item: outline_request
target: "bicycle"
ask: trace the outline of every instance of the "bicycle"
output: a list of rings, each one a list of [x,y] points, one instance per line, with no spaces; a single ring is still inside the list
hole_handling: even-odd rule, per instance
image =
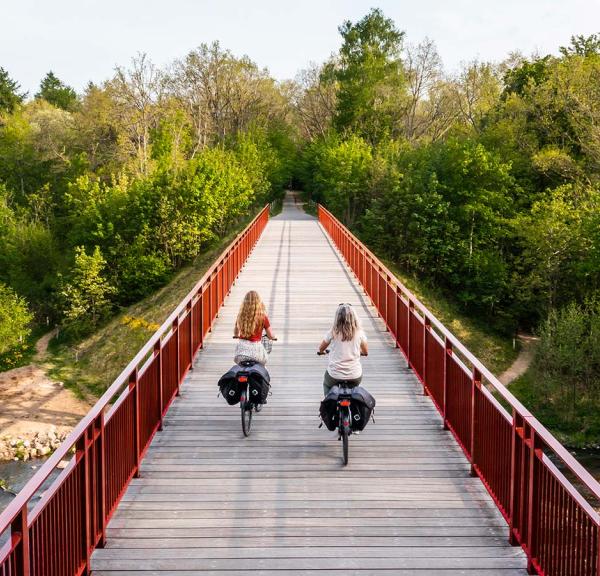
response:
[[[337,422],[338,440],[341,440],[342,446],[342,457],[344,465],[347,465],[349,460],[349,436],[353,433],[351,424],[352,422],[351,405],[352,393],[351,391],[354,386],[348,386],[350,381],[338,380],[339,392],[337,402]],[[325,355],[329,353],[328,348],[323,352],[317,352],[317,355]]]
[[[262,410],[263,403],[253,401],[251,396],[258,393],[256,389],[252,390],[250,389],[248,372],[244,371],[240,371],[237,375],[238,386],[241,391],[240,398],[240,403],[242,430],[245,437],[249,437],[252,426],[252,416],[254,411],[259,412]],[[264,342],[266,335],[263,338],[263,344],[267,353],[270,354],[272,346],[272,341],[267,338],[268,342]],[[249,368],[256,364],[256,361],[242,361],[239,365],[245,368]]]

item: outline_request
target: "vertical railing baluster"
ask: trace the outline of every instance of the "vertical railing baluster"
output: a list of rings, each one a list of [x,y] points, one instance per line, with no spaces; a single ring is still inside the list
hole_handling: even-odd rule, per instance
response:
[[[97,490],[100,525],[100,538],[98,546],[104,548],[106,543],[106,521],[107,517],[106,502],[106,478],[107,480],[105,445],[105,422],[104,411],[102,411],[95,422],[97,441],[97,448],[99,452],[97,476]]]
[[[449,363],[452,357],[453,351],[453,345],[446,335],[445,337],[444,348],[445,348],[443,370],[443,404],[442,408],[443,422],[444,429],[448,429],[447,409],[448,389],[449,380],[450,376]]]
[[[25,504],[20,512],[12,522],[11,525],[11,535],[20,535],[20,544],[21,554],[15,561],[15,574],[26,576],[30,576],[30,556],[29,533],[29,529],[27,515],[27,507]],[[13,572],[7,572],[12,576]]]
[[[476,396],[480,387],[481,389],[481,380],[482,378],[481,373],[478,369],[473,368],[471,383],[471,423],[470,446],[470,457],[471,463],[470,470],[471,476],[477,476],[476,468],[477,464],[476,457],[476,452],[475,448],[476,444],[476,437],[478,420],[479,414],[478,415]]]
[[[522,465],[524,449],[523,436],[523,427],[524,423],[520,413],[519,415],[513,407],[512,416],[511,464],[510,477],[510,500],[509,523],[509,542],[513,545],[519,545],[522,537],[520,533],[522,525],[522,487],[523,469]],[[519,443],[521,448],[517,450]]]
[[[133,440],[134,446],[135,468],[134,477],[139,479],[140,455],[140,403],[138,381],[138,370],[137,366],[130,375],[129,378],[129,388],[130,392],[133,396],[134,424],[134,435]]]
[[[527,441],[530,449],[528,467],[529,465],[529,484],[527,508],[528,520],[527,547],[528,545],[527,566],[527,570],[529,574],[537,574],[534,564],[534,560],[537,559],[538,514],[538,483],[538,454],[542,449],[542,443],[535,431],[529,424],[527,427],[529,432]],[[574,552],[568,549],[565,554],[571,554]],[[567,520],[573,522],[572,517]]]
[[[157,368],[157,388],[158,408],[158,412],[157,416],[158,420],[158,431],[162,431],[163,429],[164,394],[163,389],[163,377],[162,354],[161,338],[160,337],[154,345],[153,352],[156,358]]]
[[[190,364],[189,369],[193,371],[194,346],[193,329],[194,319],[193,304],[192,306],[193,297],[187,302],[186,309],[189,315],[189,323],[188,321],[189,328],[189,332],[188,336],[189,344]]]
[[[401,349],[405,353],[407,352],[402,349],[401,342],[401,329],[402,331],[401,322],[402,298],[402,293],[401,288],[397,285],[395,289],[396,311],[396,325],[395,346]]]
[[[411,367],[412,359],[411,327],[412,317],[414,314],[414,302],[410,299],[408,300],[407,319],[407,364],[409,368]]]
[[[84,431],[76,443],[76,466],[81,465],[83,468],[82,477],[81,511],[82,515],[82,526],[83,530],[81,534],[82,557],[85,559],[85,565],[84,574],[90,574],[90,549],[91,545],[90,522],[91,507],[90,498],[90,464],[88,456],[89,440],[89,435],[90,429],[88,426]],[[64,551],[57,551],[60,554]]]
[[[425,314],[424,318],[423,337],[422,367],[423,395],[428,396],[429,394],[427,382],[427,366],[428,344],[429,340],[428,337],[428,333],[431,329],[431,321]]]
[[[180,344],[179,321],[178,317],[173,320],[172,327],[173,332],[171,337],[175,338],[176,344],[175,349],[176,347],[176,396],[180,396],[180,371],[181,367],[180,350]]]

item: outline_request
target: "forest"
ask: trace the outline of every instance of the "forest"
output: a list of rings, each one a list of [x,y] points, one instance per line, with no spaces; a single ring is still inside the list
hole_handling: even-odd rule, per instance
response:
[[[248,58],[235,56],[217,43],[204,44],[162,69],[141,53],[101,84],[90,83],[81,95],[49,71],[35,95],[23,94],[17,81],[0,68],[0,364],[4,369],[20,363],[32,330],[59,324],[63,337],[75,341],[94,331],[119,310],[160,288],[177,272],[242,223],[258,207],[281,196],[286,186],[303,190],[307,200],[325,204],[380,256],[405,273],[436,289],[470,315],[509,339],[520,330],[540,336],[532,368],[513,388],[560,435],[583,446],[600,440],[600,36],[574,36],[552,55],[510,53],[503,62],[469,61],[458,72],[448,73],[432,39],[412,45],[403,30],[376,8],[357,21],[339,25],[341,48],[322,63],[310,65],[290,81],[278,81]]]

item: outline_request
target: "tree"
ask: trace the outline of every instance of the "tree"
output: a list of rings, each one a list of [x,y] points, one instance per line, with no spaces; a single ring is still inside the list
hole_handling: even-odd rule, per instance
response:
[[[405,136],[410,140],[414,140],[427,131],[431,120],[423,111],[423,101],[432,99],[433,91],[440,81],[442,74],[442,64],[434,42],[426,39],[417,46],[407,46],[406,50],[405,65],[409,100],[406,115]]]
[[[160,104],[164,89],[163,73],[150,61],[146,54],[140,54],[132,60],[132,64],[130,69],[117,68],[115,77],[110,85],[111,91],[117,105],[115,112],[119,122],[124,128],[130,144],[130,153],[137,161],[137,169],[139,174],[146,175],[150,172],[151,131],[158,127],[161,115]]]
[[[338,83],[337,103],[334,124],[339,131],[352,130],[373,142],[378,142],[383,138],[394,134],[400,119],[399,112],[404,104],[402,96],[405,83],[401,55],[401,50],[404,33],[398,30],[392,20],[385,17],[380,9],[372,9],[364,18],[356,23],[347,21],[338,28],[343,40],[335,72],[335,77]]]
[[[92,254],[88,255],[84,247],[80,246],[75,249],[75,261],[68,281],[62,286],[61,295],[65,304],[64,318],[68,332],[75,334],[82,334],[96,327],[101,320],[106,317],[111,308],[110,296],[116,292],[103,275],[106,262],[98,246],[96,246]]]
[[[596,34],[589,35],[591,36],[577,35],[571,36],[571,44],[566,47],[560,47],[559,50],[562,55],[566,57],[576,55],[586,57],[591,55],[600,53],[600,35]]]
[[[488,63],[473,61],[464,67],[455,83],[457,100],[461,116],[464,123],[477,132],[482,129],[482,121],[488,112],[490,112],[497,103],[500,96],[501,86],[495,67]]]
[[[0,282],[0,355],[5,354],[18,345],[25,338],[30,334],[30,326],[33,320],[33,316],[29,310],[26,301],[21,297],[17,295],[13,289]]]
[[[27,93],[19,93],[20,85],[15,81],[11,79],[8,73],[4,68],[0,67],[0,113],[5,112],[12,113],[18,105],[22,103]]]
[[[72,110],[76,107],[77,101],[77,95],[74,89],[63,83],[51,70],[41,82],[39,91],[35,96],[36,99],[43,99],[55,106],[64,110]]]
[[[194,137],[193,156],[205,147],[224,142],[252,126],[265,126],[274,121],[284,120],[287,109],[287,103],[281,91],[266,70],[260,68],[246,56],[237,59],[230,51],[221,48],[217,41],[209,45],[202,44],[183,59],[175,62],[172,72],[169,76],[169,86],[187,113]]]
[[[336,104],[336,90],[335,83],[325,75],[326,68],[332,66],[332,62],[323,66],[313,65],[299,73],[296,78],[294,91],[292,95],[292,99],[303,137],[309,141],[326,135],[331,126]]]
[[[312,161],[313,167],[314,189],[317,199],[324,201],[328,208],[348,225],[353,226],[358,218],[367,207],[369,198],[369,182],[372,164],[372,150],[368,142],[358,136],[352,135],[348,139],[341,141],[333,137],[315,147],[314,154]]]

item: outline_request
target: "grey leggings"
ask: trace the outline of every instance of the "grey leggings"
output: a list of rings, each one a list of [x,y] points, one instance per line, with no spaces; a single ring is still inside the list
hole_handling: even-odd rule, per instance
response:
[[[331,388],[336,385],[343,385],[347,387],[354,387],[359,385],[362,380],[362,376],[354,379],[343,380],[339,380],[332,377],[326,369],[324,376],[323,387],[325,397]]]

